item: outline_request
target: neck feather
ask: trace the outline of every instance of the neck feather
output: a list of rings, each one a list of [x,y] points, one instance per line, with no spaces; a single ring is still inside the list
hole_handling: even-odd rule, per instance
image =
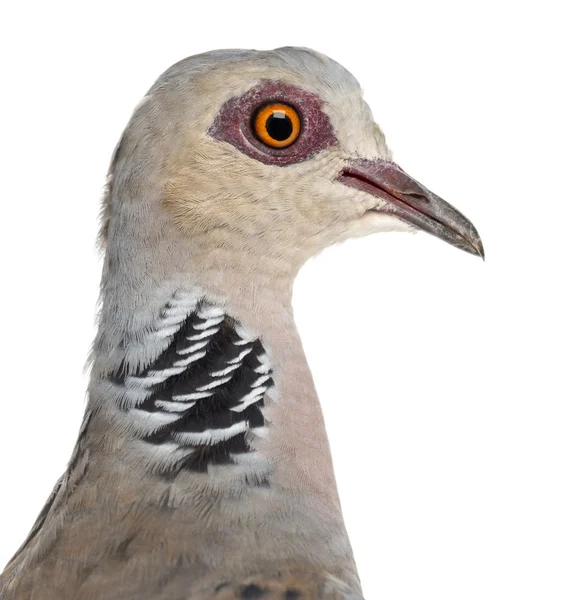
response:
[[[91,410],[105,420],[105,437],[112,439],[99,447],[120,449],[121,458],[152,475],[195,486],[198,478],[219,489],[254,486],[299,490],[328,496],[336,505],[337,496],[329,449],[321,411],[311,376],[293,319],[290,287],[245,290],[242,285],[224,286],[224,277],[202,272],[210,289],[173,283],[155,287],[152,296],[129,314],[128,325],[107,327],[103,320],[96,343],[90,393]]]

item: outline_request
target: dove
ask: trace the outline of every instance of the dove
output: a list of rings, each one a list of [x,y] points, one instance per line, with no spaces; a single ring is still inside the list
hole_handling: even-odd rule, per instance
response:
[[[293,316],[292,293],[295,276],[306,261],[334,243],[379,232],[422,230],[474,256],[485,257],[482,242],[473,224],[456,209],[407,174],[394,159],[355,78],[334,60],[309,49],[288,47],[271,51],[221,50],[185,58],[163,73],[137,106],[113,154],[103,201],[100,243],[104,253],[98,330],[92,351],[87,408],[72,457],[30,533],[0,577],[0,597],[4,600],[146,600],[313,599],[364,600],[341,509],[322,411]],[[348,405],[363,399],[346,398]]]

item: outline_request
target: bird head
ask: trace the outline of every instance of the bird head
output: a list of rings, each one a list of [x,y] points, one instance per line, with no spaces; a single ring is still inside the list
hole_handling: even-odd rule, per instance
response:
[[[161,252],[166,261],[180,259],[182,246],[204,263],[218,256],[218,264],[256,268],[260,261],[294,275],[305,261],[328,246],[352,237],[393,230],[423,230],[465,251],[483,257],[483,246],[475,228],[461,213],[411,177],[393,161],[384,136],[363,98],[359,83],[345,68],[322,54],[302,48],[283,48],[271,51],[215,51],[185,59],[165,71],[136,110],[117,149],[110,192],[105,210],[105,237],[112,236],[113,220],[121,234],[121,247],[135,247],[122,242],[125,235],[136,238],[156,263]]]

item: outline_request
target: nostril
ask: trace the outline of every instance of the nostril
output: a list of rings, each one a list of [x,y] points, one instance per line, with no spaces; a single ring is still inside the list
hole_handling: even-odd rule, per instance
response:
[[[428,198],[425,195],[417,193],[407,193],[406,196],[413,199],[425,202],[429,202]]]

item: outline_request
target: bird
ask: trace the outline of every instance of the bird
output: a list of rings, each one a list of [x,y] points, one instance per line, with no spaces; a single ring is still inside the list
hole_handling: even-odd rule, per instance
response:
[[[474,225],[452,206],[410,176],[396,163],[355,78],[338,62],[309,48],[286,47],[273,50],[215,50],[187,58],[166,69],[137,105],[113,153],[103,196],[99,242],[103,255],[98,326],[90,357],[91,368],[85,414],[71,459],[28,536],[0,577],[1,600],[279,600],[365,600],[342,514],[323,415],[293,315],[292,290],[297,273],[309,258],[346,239],[387,231],[424,231],[470,254],[484,258],[483,243]]]

